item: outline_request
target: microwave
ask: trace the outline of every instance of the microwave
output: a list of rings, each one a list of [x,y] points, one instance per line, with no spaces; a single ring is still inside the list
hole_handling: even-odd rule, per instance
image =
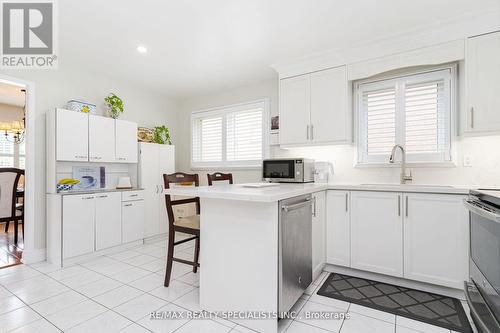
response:
[[[302,158],[283,158],[281,159],[269,159],[263,160],[263,175],[262,177],[264,181],[277,182],[304,183],[314,182],[314,160]]]

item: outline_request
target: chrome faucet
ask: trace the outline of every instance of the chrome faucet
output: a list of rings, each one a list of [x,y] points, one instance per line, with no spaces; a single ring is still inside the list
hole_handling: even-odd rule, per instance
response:
[[[402,155],[401,167],[400,184],[404,184],[408,181],[412,181],[412,178],[411,169],[409,175],[406,175],[406,155],[404,147],[402,145],[396,144],[392,149],[392,150],[389,161],[390,163],[394,163],[395,154],[398,147],[401,151]]]

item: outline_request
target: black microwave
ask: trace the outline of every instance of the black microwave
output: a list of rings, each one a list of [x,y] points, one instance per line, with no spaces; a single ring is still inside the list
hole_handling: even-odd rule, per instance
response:
[[[264,181],[277,182],[304,183],[314,182],[314,160],[302,158],[283,158],[281,159],[269,159],[263,160],[263,175],[262,177]]]

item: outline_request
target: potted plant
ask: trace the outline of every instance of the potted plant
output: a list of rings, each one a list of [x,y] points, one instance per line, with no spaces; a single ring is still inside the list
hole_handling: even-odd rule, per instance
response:
[[[117,94],[111,93],[105,98],[105,102],[107,106],[109,115],[116,120],[122,112],[123,113],[124,109],[123,100],[116,95]]]
[[[154,134],[153,141],[154,143],[163,144],[167,144],[171,145],[172,144],[170,136],[169,130],[166,126],[162,125],[164,126],[158,126],[154,127]]]

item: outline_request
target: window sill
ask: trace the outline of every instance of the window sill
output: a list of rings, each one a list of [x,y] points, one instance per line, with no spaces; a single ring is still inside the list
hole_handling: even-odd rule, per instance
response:
[[[221,165],[217,166],[218,165],[215,165],[211,166],[191,166],[190,169],[196,171],[211,171],[215,170],[219,171],[234,170],[261,170],[263,166],[225,166]]]
[[[458,167],[456,163],[452,161],[448,162],[407,162],[405,167],[410,168],[453,168]],[[365,168],[400,168],[402,163],[398,161],[394,163],[355,163],[354,167],[362,169]]]

